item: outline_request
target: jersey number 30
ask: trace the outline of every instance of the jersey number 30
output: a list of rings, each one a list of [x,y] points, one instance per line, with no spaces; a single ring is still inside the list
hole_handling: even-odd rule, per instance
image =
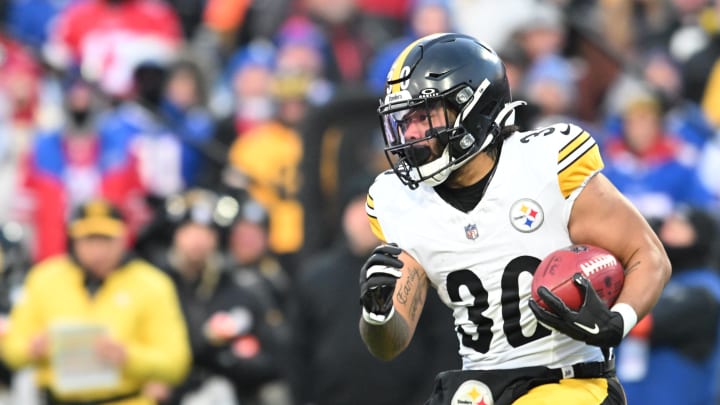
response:
[[[468,308],[468,314],[469,320],[476,325],[476,334],[468,334],[461,325],[456,330],[462,337],[463,345],[473,349],[480,353],[487,353],[492,337],[492,319],[484,316],[483,312],[489,308],[488,293],[475,273],[470,270],[464,269],[451,272],[447,278],[447,289],[449,297],[455,304],[463,301],[460,295],[460,287],[465,286],[474,298],[473,305]],[[525,271],[534,273],[541,260],[529,256],[520,256],[510,261],[505,268],[501,280],[501,300],[503,323],[503,331],[510,345],[516,347],[549,335],[551,331],[538,323],[535,332],[530,336],[525,336],[522,332],[520,322],[519,275]]]

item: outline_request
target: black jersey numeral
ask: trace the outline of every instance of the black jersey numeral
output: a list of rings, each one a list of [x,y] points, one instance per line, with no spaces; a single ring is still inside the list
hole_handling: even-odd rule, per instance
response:
[[[470,347],[481,353],[485,353],[489,348],[492,336],[491,328],[493,323],[491,319],[481,314],[488,309],[488,294],[481,281],[472,271],[465,269],[455,271],[449,274],[447,280],[448,295],[453,302],[461,302],[460,291],[460,286],[466,286],[470,293],[474,298],[473,305],[468,307],[468,318],[476,327],[476,333],[466,331],[461,326],[457,326],[456,330],[462,337],[463,345]]]
[[[469,269],[462,269],[451,272],[447,278],[447,290],[450,300],[454,303],[461,303],[463,300],[460,294],[460,289],[463,285],[473,297],[472,305],[468,305],[467,314],[468,320],[474,324],[475,331],[459,326],[455,329],[462,337],[463,345],[483,354],[487,352],[491,344],[493,320],[482,314],[489,308],[488,293],[479,277]],[[505,267],[501,280],[501,308],[503,320],[503,331],[509,344],[513,347],[517,347],[549,335],[551,331],[538,323],[534,333],[530,336],[525,336],[522,332],[520,321],[519,278],[521,273],[528,272],[533,275],[541,259],[529,256],[520,256],[510,261]]]
[[[536,137],[541,136],[547,136],[555,132],[555,128],[553,127],[548,127],[528,134],[521,138],[520,142],[524,144],[529,142]]]

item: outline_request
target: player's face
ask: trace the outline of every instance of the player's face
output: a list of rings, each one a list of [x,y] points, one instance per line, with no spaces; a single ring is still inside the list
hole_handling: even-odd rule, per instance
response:
[[[436,137],[432,135],[431,129],[445,128],[447,126],[446,117],[442,108],[438,106],[433,108],[420,108],[412,110],[402,117],[398,122],[398,130],[405,143],[414,143],[414,147],[429,147],[431,153],[426,162],[431,161],[438,157],[442,154],[442,149]]]
[[[427,109],[423,108],[408,112],[402,119],[398,121],[399,128],[405,136],[406,142],[426,137],[426,132],[431,128],[431,122],[434,127],[445,126],[444,114],[442,114],[440,108]]]

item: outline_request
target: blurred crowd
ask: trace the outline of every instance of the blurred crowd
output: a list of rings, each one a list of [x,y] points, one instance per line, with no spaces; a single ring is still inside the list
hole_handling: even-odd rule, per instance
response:
[[[138,372],[138,394],[160,404],[414,404],[426,399],[436,372],[455,367],[456,337],[439,301],[433,295],[420,322],[433,323],[396,362],[385,364],[369,356],[358,334],[357,271],[376,243],[363,212],[365,194],[374,177],[387,168],[376,110],[389,66],[400,51],[418,37],[437,32],[455,31],[473,35],[496,49],[505,62],[514,99],[529,101],[518,113],[519,125],[526,130],[557,122],[571,122],[586,128],[600,143],[607,176],[655,226],[673,261],[673,281],[652,315],[618,351],[620,372],[632,404],[661,404],[648,393],[664,387],[698,391],[697,404],[719,403],[720,264],[717,213],[720,206],[720,0],[227,0],[8,0],[0,2],[0,270],[0,341],[14,333],[7,316],[28,290],[26,275],[41,272],[65,254],[85,268],[71,226],[86,216],[88,204],[102,200],[118,212],[110,219],[124,223],[124,252],[167,274],[186,328],[181,335],[191,354],[188,366],[178,350],[177,376],[164,379],[148,370]],[[34,379],[34,367],[7,353],[0,353],[8,363],[0,373],[6,403],[64,403]],[[86,276],[85,286],[91,299],[109,283]],[[116,340],[103,346],[111,359]],[[125,258],[114,267],[131,266]]]

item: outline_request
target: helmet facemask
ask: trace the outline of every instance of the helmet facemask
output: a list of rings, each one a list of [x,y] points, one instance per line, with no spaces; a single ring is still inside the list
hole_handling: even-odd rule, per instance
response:
[[[382,103],[378,111],[381,119],[386,147],[385,154],[391,166],[403,183],[413,189],[417,188],[420,183],[436,186],[445,181],[452,172],[490,144],[495,135],[493,117],[496,111],[488,111],[484,114],[473,110],[472,98],[476,95],[470,87],[465,86],[458,91],[450,92],[457,102],[448,101],[446,96],[429,97]],[[423,137],[407,139],[405,131],[410,120],[422,120],[427,116],[427,129]],[[468,114],[481,114],[472,118],[478,125],[474,132],[463,126],[463,120],[468,118]],[[488,134],[480,140],[473,133]],[[436,139],[435,147],[431,149],[432,139]],[[458,109],[458,104],[465,104],[462,109]]]

